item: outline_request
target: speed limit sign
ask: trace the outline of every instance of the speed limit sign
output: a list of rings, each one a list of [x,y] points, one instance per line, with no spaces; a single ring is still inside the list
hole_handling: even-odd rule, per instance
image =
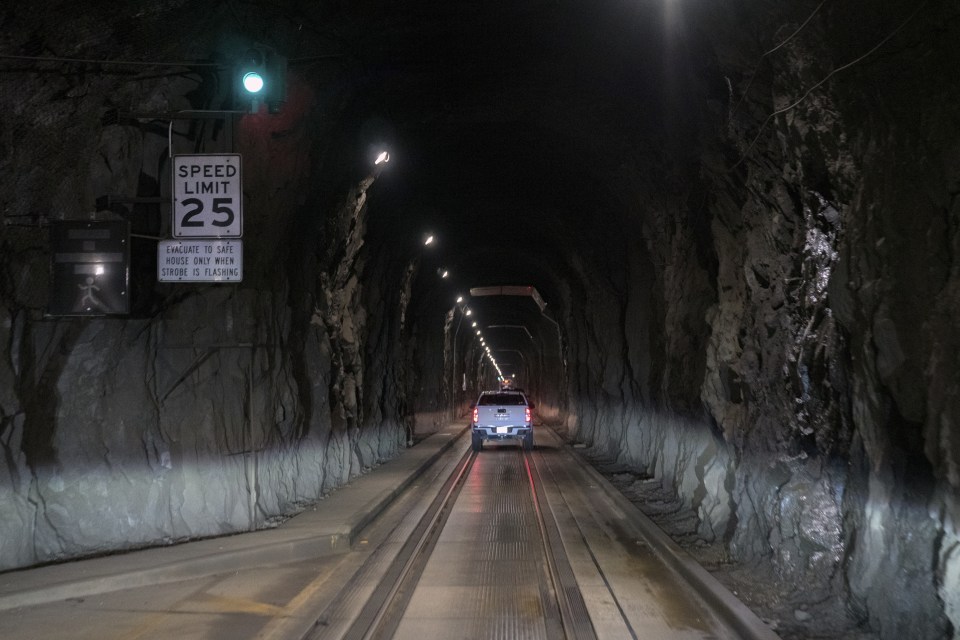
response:
[[[220,238],[238,238],[242,236],[242,199],[241,156],[237,154],[194,154],[190,155],[175,155],[173,159],[173,236],[177,238],[193,237]]]

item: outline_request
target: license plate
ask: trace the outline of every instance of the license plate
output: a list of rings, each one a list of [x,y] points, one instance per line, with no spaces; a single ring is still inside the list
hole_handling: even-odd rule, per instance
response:
[[[501,434],[505,434],[509,433],[509,427],[496,427],[496,433]]]

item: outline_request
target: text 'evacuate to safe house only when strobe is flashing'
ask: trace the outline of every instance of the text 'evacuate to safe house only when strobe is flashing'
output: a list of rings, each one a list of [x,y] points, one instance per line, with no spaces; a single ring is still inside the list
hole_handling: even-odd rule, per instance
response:
[[[232,282],[242,280],[242,242],[234,240],[173,240],[160,242],[158,246],[158,280],[179,282],[188,281],[219,281]]]

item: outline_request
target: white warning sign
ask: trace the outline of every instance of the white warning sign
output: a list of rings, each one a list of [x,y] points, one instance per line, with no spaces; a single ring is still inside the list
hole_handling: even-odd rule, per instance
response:
[[[205,239],[203,240],[165,240],[158,243],[157,273],[159,282],[241,282],[243,277],[242,240],[225,240]]]

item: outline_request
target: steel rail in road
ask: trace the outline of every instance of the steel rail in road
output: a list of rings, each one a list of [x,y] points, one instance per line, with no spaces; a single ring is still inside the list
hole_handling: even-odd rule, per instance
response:
[[[444,527],[478,456],[483,454],[468,450],[457,464],[454,473],[448,478],[391,564],[351,625],[342,638],[346,640],[379,640],[393,637],[401,621]],[[541,605],[550,612],[545,622],[547,637],[571,640],[597,640],[586,605],[577,585],[576,577],[565,554],[559,530],[548,503],[542,497],[542,476],[532,455],[518,447],[517,452],[528,488],[529,508],[535,516],[545,560],[547,580],[540,589]],[[311,640],[325,637],[322,629],[306,636]],[[358,589],[346,588],[344,594],[355,593]]]
[[[595,640],[596,636],[586,605],[577,583],[576,577],[565,552],[558,525],[550,509],[549,502],[542,499],[542,479],[537,463],[531,452],[524,451],[524,462],[547,560],[566,638],[581,640]]]
[[[368,640],[392,637],[439,536],[476,457],[468,451],[457,466],[457,470],[447,481],[388,570],[381,583],[362,610],[360,615],[345,635],[343,640]]]
[[[487,447],[481,452],[466,451],[458,460],[450,460],[434,485],[435,497],[421,497],[425,510],[409,514],[401,536],[398,527],[379,558],[375,552],[327,605],[311,632],[304,639],[384,640],[390,638],[454,637],[589,640],[618,637],[777,639],[776,635],[719,584],[697,575],[686,560],[665,545],[619,493],[564,445],[556,435],[544,432],[545,440],[560,447],[543,444],[532,452],[507,446]]]

